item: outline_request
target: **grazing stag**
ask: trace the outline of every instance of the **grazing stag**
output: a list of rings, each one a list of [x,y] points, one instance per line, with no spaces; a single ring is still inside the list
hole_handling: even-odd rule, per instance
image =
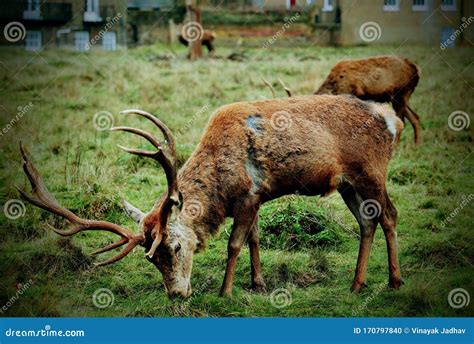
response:
[[[82,219],[60,205],[48,191],[25,151],[21,149],[25,171],[32,185],[33,195],[20,190],[23,197],[33,204],[68,220],[73,225],[70,230],[53,229],[60,235],[69,236],[85,230],[105,230],[121,236],[120,240],[93,253],[101,253],[128,244],[122,252],[98,265],[110,264],[124,257],[139,244],[146,249],[146,256],[162,273],[168,295],[190,296],[191,290],[190,279],[194,253],[203,249],[209,236],[216,233],[226,217],[234,217],[233,227],[228,244],[228,259],[221,294],[230,295],[238,256],[245,241],[249,243],[252,287],[258,290],[265,289],[259,257],[258,212],[261,204],[284,195],[296,193],[304,195],[327,195],[337,189],[360,225],[361,239],[356,271],[351,290],[357,291],[364,285],[370,249],[378,223],[382,225],[387,243],[390,287],[399,288],[401,281],[397,252],[396,222],[397,212],[389,198],[385,185],[388,165],[394,143],[398,140],[403,124],[390,109],[364,102],[352,96],[323,95],[236,103],[222,107],[212,116],[195,151],[178,173],[176,166],[176,145],[171,131],[153,115],[139,110],[126,110],[124,114],[137,114],[153,122],[164,135],[163,143],[147,131],[129,127],[118,127],[110,129],[131,132],[148,140],[156,149],[149,151],[120,147],[130,153],[154,159],[163,166],[169,187],[146,215],[129,204],[125,204],[127,212],[139,223],[139,234],[110,222]]]
[[[420,76],[420,70],[417,65],[406,59],[395,56],[382,56],[358,60],[345,60],[341,61],[334,66],[326,79],[320,87],[314,94],[318,95],[325,94],[351,94],[363,100],[370,100],[378,102],[391,102],[394,109],[398,117],[404,121],[406,116],[413,126],[415,143],[418,144],[420,131],[420,120],[418,115],[410,107],[408,102],[418,83]]]

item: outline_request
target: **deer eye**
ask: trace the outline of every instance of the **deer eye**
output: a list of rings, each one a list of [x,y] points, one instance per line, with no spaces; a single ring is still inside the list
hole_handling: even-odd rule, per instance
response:
[[[181,247],[180,243],[178,243],[175,248],[174,251],[176,255],[179,251],[180,251]]]

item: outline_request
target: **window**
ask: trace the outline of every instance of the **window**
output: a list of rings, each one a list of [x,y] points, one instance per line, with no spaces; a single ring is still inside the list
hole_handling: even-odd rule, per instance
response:
[[[457,7],[456,6],[456,0],[442,0],[441,5],[441,9],[444,11],[456,11]]]
[[[42,38],[41,31],[27,31],[26,34],[26,44],[25,49],[28,51],[38,51],[41,49],[42,45]]]
[[[102,46],[104,50],[115,51],[116,49],[116,33],[114,32],[105,32],[102,38]]]
[[[102,18],[100,17],[99,0],[86,0],[86,6],[84,14],[84,21],[89,22],[98,22],[102,21]]]
[[[41,19],[40,10],[40,0],[28,0],[26,6],[27,4],[27,8],[23,13],[23,18],[26,19]]]
[[[296,6],[297,4],[297,0],[286,0],[286,9],[289,9]]]
[[[324,12],[329,12],[333,11],[334,6],[333,5],[333,0],[324,0],[324,4],[322,10]]]
[[[400,0],[384,0],[383,10],[387,12],[396,12],[400,11]]]
[[[426,11],[428,10],[428,6],[427,2],[429,2],[426,0],[413,0],[412,10],[415,11]]]
[[[75,44],[76,49],[80,51],[87,51],[90,49],[89,38],[89,33],[86,31],[77,31],[79,32],[75,32],[74,36]]]

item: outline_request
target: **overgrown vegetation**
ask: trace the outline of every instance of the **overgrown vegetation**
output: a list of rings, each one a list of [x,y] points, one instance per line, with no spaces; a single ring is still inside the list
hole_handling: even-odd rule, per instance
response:
[[[272,97],[261,77],[273,82],[280,78],[297,94],[310,94],[339,59],[394,53],[408,57],[422,67],[422,78],[410,104],[421,117],[423,126],[421,146],[413,146],[412,129],[408,125],[390,163],[388,191],[398,210],[399,253],[405,285],[398,292],[385,289],[388,277],[386,248],[382,231],[378,228],[369,264],[368,287],[358,296],[349,292],[358,250],[358,225],[338,194],[326,198],[290,196],[265,204],[260,213],[263,270],[268,292],[256,294],[249,290],[250,268],[247,248],[242,253],[236,270],[233,299],[219,298],[218,293],[223,278],[231,221],[227,221],[217,236],[209,241],[207,250],[195,257],[192,279],[194,294],[189,300],[171,300],[166,297],[160,273],[145,260],[143,251],[138,250],[117,264],[94,269],[89,252],[110,242],[112,235],[86,232],[71,239],[60,238],[48,229],[48,224],[62,229],[64,221],[26,204],[25,215],[13,221],[0,212],[1,237],[0,242],[0,307],[17,295],[19,287],[31,279],[33,283],[10,306],[3,316],[351,316],[356,308],[358,316],[473,316],[473,304],[456,310],[448,305],[447,296],[453,288],[464,288],[474,297],[473,264],[472,204],[462,207],[451,221],[444,221],[474,189],[472,149],[472,128],[455,132],[448,128],[448,115],[457,109],[474,114],[472,49],[464,48],[435,52],[425,47],[404,46],[400,47],[380,46],[336,49],[307,46],[247,50],[248,61],[203,60],[192,63],[185,60],[185,48],[173,47],[178,56],[169,60],[157,60],[152,57],[170,52],[167,46],[153,46],[111,53],[93,51],[86,54],[67,51],[43,51],[40,55],[14,50],[0,51],[1,113],[0,124],[2,128],[30,101],[34,106],[1,136],[0,169],[1,205],[19,197],[14,186],[29,187],[21,170],[18,145],[21,139],[29,147],[36,164],[53,194],[66,206],[83,216],[104,219],[134,228],[134,224],[122,213],[120,199],[125,198],[143,210],[148,210],[167,186],[163,171],[152,162],[122,153],[116,146],[145,147],[145,143],[132,135],[95,130],[93,116],[100,111],[110,112],[116,125],[150,126],[138,119],[119,116],[119,110],[139,108],[155,113],[175,131],[181,161],[185,160],[196,146],[211,113],[222,104]],[[114,296],[114,304],[106,308],[96,308],[91,298],[98,288],[109,288]],[[272,306],[271,292],[284,287],[291,295],[291,303],[282,309]],[[218,48],[218,54],[228,55],[232,48]],[[281,97],[286,94],[274,83]]]

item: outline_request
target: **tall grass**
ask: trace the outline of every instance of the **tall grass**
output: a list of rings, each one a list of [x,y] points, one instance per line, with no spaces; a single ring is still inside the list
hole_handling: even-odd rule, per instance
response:
[[[310,46],[245,50],[248,61],[203,60],[192,63],[184,59],[185,51],[173,46],[176,59],[161,59],[162,55],[171,53],[168,47],[159,45],[112,53],[95,51],[85,54],[62,50],[40,52],[41,56],[14,50],[0,51],[1,107],[0,126],[5,127],[18,112],[18,108],[32,102],[33,106],[14,126],[0,137],[2,148],[0,155],[1,205],[19,196],[14,186],[28,187],[20,166],[18,144],[24,140],[50,189],[60,202],[82,216],[108,220],[134,228],[134,224],[123,214],[119,199],[125,198],[143,210],[149,209],[167,186],[163,171],[150,161],[123,154],[115,145],[145,147],[144,143],[132,135],[97,131],[93,124],[94,113],[109,111],[115,123],[147,127],[141,120],[119,116],[118,111],[129,108],[139,108],[155,113],[176,133],[181,163],[188,157],[198,142],[209,116],[222,104],[272,96],[261,77],[275,82],[279,77],[292,88],[294,94],[310,94],[338,60],[395,52],[411,59],[422,67],[422,78],[410,104],[421,116],[423,127],[421,145],[414,147],[411,127],[407,127],[390,165],[388,190],[399,212],[398,226],[400,259],[405,284],[398,292],[385,288],[388,276],[385,242],[381,230],[377,231],[369,265],[368,286],[359,296],[349,292],[358,250],[358,229],[355,221],[337,193],[326,198],[287,197],[265,204],[261,212],[261,256],[268,292],[256,294],[249,290],[250,270],[247,248],[242,253],[237,267],[233,299],[217,297],[224,273],[227,241],[231,222],[227,221],[218,235],[209,242],[207,250],[195,257],[192,281],[194,296],[188,300],[168,300],[159,272],[145,260],[140,249],[115,265],[96,269],[88,252],[111,241],[112,236],[102,233],[82,233],[71,239],[63,239],[48,230],[47,224],[63,228],[65,222],[27,204],[25,215],[14,221],[0,214],[1,237],[0,242],[0,307],[16,295],[22,283],[34,281],[1,315],[8,316],[352,316],[472,316],[473,305],[457,309],[449,306],[447,296],[452,289],[462,287],[474,296],[473,267],[472,203],[466,206],[445,226],[440,225],[473,189],[472,128],[458,132],[448,129],[448,115],[457,109],[473,115],[472,86],[474,82],[472,49],[464,48],[442,51],[413,46],[396,47],[380,46],[335,49]],[[95,307],[91,296],[100,288],[109,288],[114,296],[114,303],[106,308]],[[274,307],[272,292],[279,288],[287,289],[292,301],[282,308]],[[231,51],[225,47],[218,53],[227,56]],[[286,96],[275,84],[280,96]]]

